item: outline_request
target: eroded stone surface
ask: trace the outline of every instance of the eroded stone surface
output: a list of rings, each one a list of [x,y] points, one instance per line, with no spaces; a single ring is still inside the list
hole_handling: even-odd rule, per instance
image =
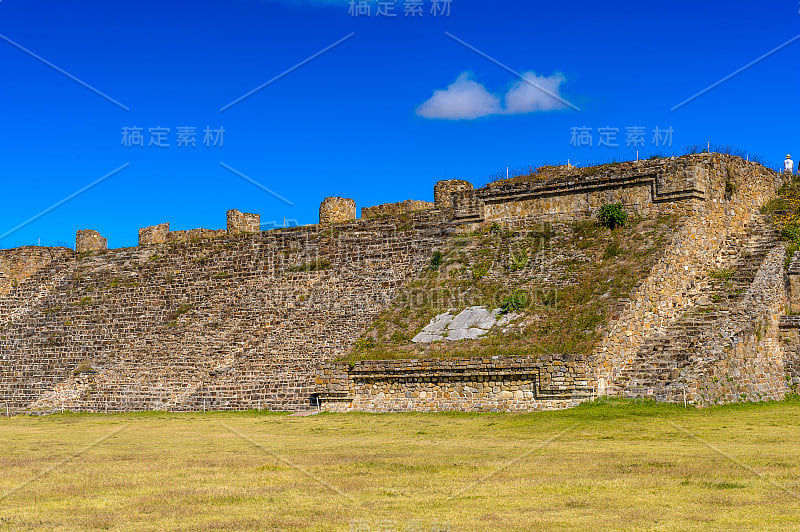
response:
[[[411,341],[417,343],[429,343],[446,340],[453,341],[468,339],[477,339],[485,335],[497,324],[507,325],[514,318],[510,315],[502,316],[499,321],[500,309],[489,310],[482,306],[472,306],[462,311],[454,317],[452,314],[453,310],[438,315],[416,336]]]

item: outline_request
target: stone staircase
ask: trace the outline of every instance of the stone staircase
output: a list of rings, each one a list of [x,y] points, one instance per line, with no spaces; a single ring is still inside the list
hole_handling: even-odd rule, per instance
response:
[[[740,303],[755,277],[766,256],[778,243],[778,235],[764,217],[758,217],[750,226],[743,237],[729,243],[726,253],[727,267],[710,276],[709,285],[697,301],[697,305],[672,324],[661,334],[650,338],[639,349],[632,362],[623,369],[615,384],[622,394],[629,397],[650,397],[665,401],[680,401],[683,390],[679,379],[682,369],[692,364],[700,363],[714,355],[708,352],[707,342],[713,338],[720,339],[722,321],[744,314],[746,310]]]

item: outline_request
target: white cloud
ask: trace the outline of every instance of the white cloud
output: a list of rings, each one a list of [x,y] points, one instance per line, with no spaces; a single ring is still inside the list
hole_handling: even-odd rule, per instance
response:
[[[520,79],[513,84],[502,100],[505,105],[501,105],[501,99],[487,90],[485,86],[471,79],[470,74],[465,72],[460,75],[454,83],[444,90],[435,90],[432,97],[417,108],[417,114],[422,117],[434,119],[456,120],[465,119],[470,120],[493,115],[511,115],[550,111],[568,107],[560,93],[561,84],[567,80],[563,74],[557,73],[549,77],[539,76],[532,72],[523,73],[524,80]]]
[[[517,80],[505,96],[505,114],[521,114],[542,111],[548,111],[567,108],[560,93],[560,86],[566,79],[562,73],[556,73],[549,77],[538,76],[533,72],[527,72],[523,74],[524,80]]]
[[[417,108],[417,115],[427,118],[453,120],[466,119],[470,120],[499,113],[502,111],[499,98],[489,93],[483,85],[470,79],[470,74],[465,72],[460,75],[455,82],[445,90],[435,90],[431,98]]]

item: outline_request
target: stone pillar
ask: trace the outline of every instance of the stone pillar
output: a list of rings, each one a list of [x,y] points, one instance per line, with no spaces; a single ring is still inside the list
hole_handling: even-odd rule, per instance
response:
[[[227,211],[227,233],[255,233],[261,231],[260,222],[260,214],[244,213],[234,209]]]
[[[792,258],[787,272],[789,281],[789,300],[790,312],[793,314],[800,314],[800,252],[795,252]]]
[[[139,229],[139,246],[142,246],[155,244],[166,243],[169,237],[170,227],[170,223],[165,223],[154,226],[147,227]]]
[[[78,230],[76,234],[76,252],[82,253],[107,250],[107,239],[101,236],[99,232],[92,230]]]
[[[467,181],[463,180],[454,179],[452,180],[444,180],[436,183],[434,189],[434,196],[436,208],[444,210],[453,208],[452,197],[453,193],[473,189],[473,185]]]
[[[326,224],[339,223],[356,220],[356,203],[353,199],[337,197],[327,197],[322,203],[320,207],[319,214],[320,224]]]

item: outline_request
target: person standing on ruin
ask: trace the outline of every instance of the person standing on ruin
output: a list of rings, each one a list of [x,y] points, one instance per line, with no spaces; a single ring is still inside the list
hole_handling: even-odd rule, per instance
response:
[[[794,164],[791,158],[791,154],[787,154],[784,163],[784,173],[788,173],[793,175],[794,171]]]

